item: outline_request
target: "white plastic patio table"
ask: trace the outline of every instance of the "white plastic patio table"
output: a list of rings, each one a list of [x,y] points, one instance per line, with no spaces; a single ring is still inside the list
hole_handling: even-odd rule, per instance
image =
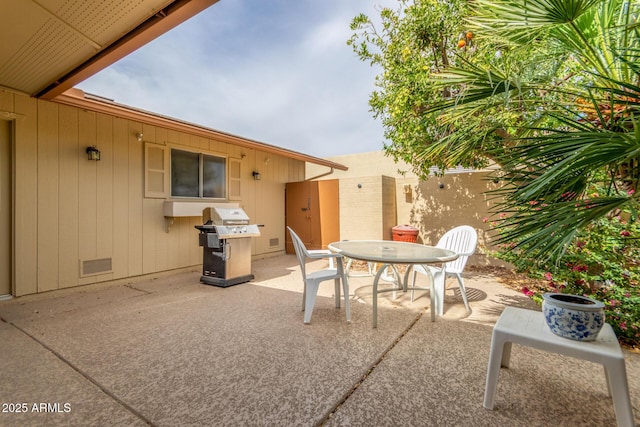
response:
[[[374,279],[373,288],[373,327],[377,328],[377,302],[378,284],[381,276],[387,267],[392,267],[399,281],[401,280],[395,265],[400,264],[421,264],[442,263],[454,260],[459,256],[454,251],[413,243],[397,241],[371,240],[347,240],[331,243],[327,248],[349,258],[369,262],[382,264]],[[431,320],[435,322],[435,290],[434,281],[429,269],[425,268],[429,275],[430,282]],[[407,283],[410,270],[408,268],[400,287],[383,290],[392,291],[400,290],[407,291]]]
[[[618,426],[634,426],[634,421],[630,399],[624,357],[614,332],[610,325],[605,323],[596,340],[587,342],[568,339],[553,334],[547,325],[541,312],[512,307],[506,307],[497,322],[493,330],[483,406],[488,409],[493,409],[495,394],[500,368],[509,366],[512,343],[514,343],[597,363],[603,364],[609,393],[612,397]]]

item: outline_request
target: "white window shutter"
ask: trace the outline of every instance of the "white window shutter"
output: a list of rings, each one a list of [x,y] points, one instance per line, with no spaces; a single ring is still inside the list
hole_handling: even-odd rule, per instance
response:
[[[145,143],[145,198],[168,198],[168,179],[169,177],[168,172],[169,168],[168,151],[166,146],[152,143]]]
[[[228,174],[229,180],[229,190],[228,195],[229,200],[241,200],[241,159],[229,158],[229,170]]]

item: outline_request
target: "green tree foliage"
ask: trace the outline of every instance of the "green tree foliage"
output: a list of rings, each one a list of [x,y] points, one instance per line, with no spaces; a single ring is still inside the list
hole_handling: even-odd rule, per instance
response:
[[[463,56],[475,50],[473,35],[466,30],[463,18],[468,12],[467,2],[462,0],[446,2],[433,0],[411,2],[400,0],[398,10],[385,8],[380,11],[381,24],[378,28],[367,15],[359,15],[353,19],[351,26],[354,33],[348,42],[361,59],[368,62],[373,66],[380,66],[384,72],[376,77],[376,90],[372,93],[369,103],[374,116],[383,122],[386,139],[392,143],[385,145],[385,152],[396,160],[400,159],[413,166],[414,172],[420,176],[428,176],[430,166],[448,167],[452,165],[481,166],[486,164],[486,157],[479,155],[472,155],[453,164],[445,158],[433,155],[425,158],[423,150],[451,130],[439,124],[437,115],[424,113],[433,104],[451,97],[449,87],[436,87],[430,79],[431,76],[461,62]],[[458,48],[459,40],[464,40],[464,46]]]
[[[381,10],[382,28],[377,30],[365,15],[354,18],[350,43],[361,59],[383,68],[369,102],[374,114],[382,120],[389,142],[385,153],[410,164],[419,176],[426,177],[430,167],[482,166],[491,161],[499,167],[496,177],[502,184],[496,195],[494,226],[501,258],[511,261],[520,270],[547,280],[547,286],[524,292],[537,299],[542,292],[557,291],[590,295],[605,302],[608,322],[613,325],[619,337],[636,346],[640,341],[640,226],[638,221],[640,165],[640,6],[638,0],[493,0],[449,1],[416,0],[399,2],[398,11]]]
[[[400,1],[398,10],[382,9],[382,29],[375,28],[366,16],[356,16],[351,25],[355,33],[349,42],[361,59],[383,67],[370,103],[374,115],[382,120],[389,143],[385,148],[387,154],[410,163],[420,176],[426,176],[430,167],[482,166],[491,161],[499,165],[502,188],[496,195],[504,199],[497,209],[504,214],[500,242],[510,243],[510,250],[537,253],[536,262],[558,261],[578,234],[596,220],[628,210],[633,221],[638,203],[637,185],[640,174],[640,125],[637,120],[640,107],[638,2],[620,0],[511,0],[439,1]],[[589,189],[597,186],[605,189],[596,199],[589,196]]]

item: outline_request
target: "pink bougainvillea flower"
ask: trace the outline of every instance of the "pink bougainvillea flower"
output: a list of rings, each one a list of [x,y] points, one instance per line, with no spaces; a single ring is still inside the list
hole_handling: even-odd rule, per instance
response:
[[[544,276],[546,281],[552,281],[553,279],[553,277],[551,273],[550,272],[546,272]]]
[[[533,290],[532,292],[528,287],[523,287],[522,289],[522,293],[529,297],[533,296],[534,294]]]
[[[484,217],[482,220],[483,223],[487,223],[488,221],[488,217]]]
[[[577,240],[576,243],[576,247],[580,249],[584,247],[585,247],[586,244],[587,243],[581,240]]]
[[[625,237],[630,236],[630,232],[626,230],[622,230],[620,233],[621,236]]]
[[[624,321],[619,324],[620,329],[624,330],[628,330],[627,329],[626,321]]]
[[[627,191],[627,194],[631,196],[632,195],[636,192],[635,191],[634,189],[631,189]]]

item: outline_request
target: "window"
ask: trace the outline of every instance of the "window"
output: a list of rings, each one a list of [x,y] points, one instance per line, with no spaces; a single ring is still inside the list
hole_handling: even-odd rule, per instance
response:
[[[171,196],[176,197],[205,198],[211,198],[222,199],[226,198],[226,158],[175,149],[171,149]]]

